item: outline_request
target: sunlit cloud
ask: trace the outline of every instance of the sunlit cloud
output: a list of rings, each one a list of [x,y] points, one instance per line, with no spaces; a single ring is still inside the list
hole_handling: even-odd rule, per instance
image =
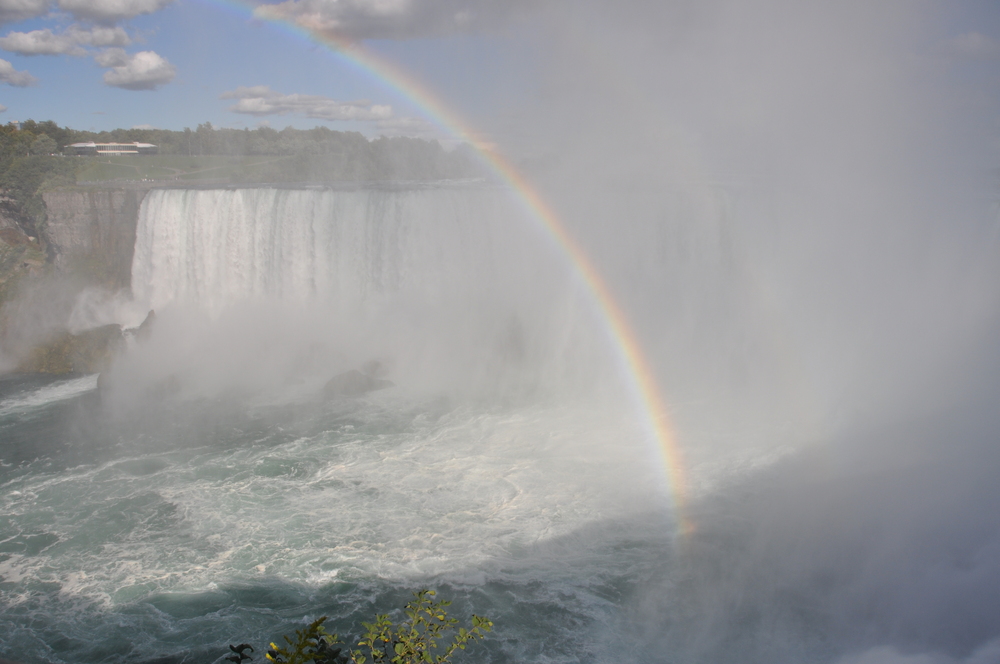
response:
[[[0,113],[3,113],[7,111],[8,109],[7,107],[1,104],[0,105]]]
[[[367,101],[340,101],[318,95],[284,94],[272,90],[266,86],[255,86],[251,87],[240,87],[235,90],[223,93],[220,99],[236,99],[237,103],[229,107],[230,111],[257,116],[295,114],[314,119],[337,121],[355,120],[359,121],[386,120],[392,117],[392,107],[387,105],[377,105]]]
[[[24,55],[56,55],[63,54],[77,56],[86,56],[88,51],[83,46],[96,47],[115,47],[128,45],[132,42],[122,27],[99,27],[83,28],[79,26],[72,26],[61,33],[54,33],[49,29],[36,30],[29,32],[13,32],[0,39],[0,49]]]
[[[121,48],[110,48],[94,56],[97,64],[111,69],[103,75],[103,79],[106,85],[132,90],[152,90],[173,80],[176,74],[176,68],[166,60],[153,51],[143,51],[130,56]]]
[[[95,55],[94,59],[97,64],[102,67],[111,67],[124,66],[129,61],[129,55],[121,48],[108,48]]]
[[[173,0],[57,0],[57,9],[72,15],[76,19],[91,21],[108,25],[140,15],[153,13],[162,9],[173,2]],[[53,6],[52,0],[0,0],[0,24],[13,22],[49,14]]]
[[[16,87],[26,87],[37,83],[37,78],[25,71],[17,71],[12,64],[8,61],[0,59],[0,81]]]
[[[508,2],[495,2],[488,0],[426,0],[422,2],[407,0],[286,0],[280,3],[259,5],[254,11],[257,17],[268,20],[283,20],[293,22],[309,30],[348,40],[375,39],[401,39],[437,36],[487,29],[506,22],[513,13],[537,3],[530,3],[525,0],[512,0]]]
[[[108,24],[142,15],[156,12],[171,4],[174,0],[58,0],[58,7],[62,10],[70,13],[76,18]]]
[[[46,14],[50,5],[50,0],[0,0],[0,24],[18,21]]]

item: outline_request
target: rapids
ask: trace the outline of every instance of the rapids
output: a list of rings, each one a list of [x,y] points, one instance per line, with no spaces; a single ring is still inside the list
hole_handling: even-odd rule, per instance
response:
[[[983,382],[957,409],[942,399],[916,416],[908,410],[868,420],[812,388],[835,392],[848,352],[813,336],[815,352],[793,358],[788,339],[811,345],[774,321],[811,321],[808,307],[780,309],[775,288],[780,243],[795,232],[755,223],[753,199],[745,193],[738,207],[727,192],[632,194],[619,223],[585,233],[650,353],[650,366],[669,389],[670,415],[686,450],[691,534],[680,533],[663,462],[602,314],[562,252],[502,187],[454,184],[349,190],[295,189],[153,190],[140,209],[130,300],[87,297],[88,312],[104,301],[123,324],[137,325],[151,308],[158,314],[149,340],[136,338],[97,391],[95,376],[56,378],[8,376],[0,384],[0,656],[24,662],[218,662],[231,642],[263,645],[323,614],[332,631],[352,637],[375,612],[396,610],[419,588],[436,588],[460,619],[474,612],[495,621],[495,633],[456,662],[989,662],[997,647],[997,492],[991,490],[993,355],[977,355]],[[322,399],[325,380],[373,361],[396,386],[354,398]],[[991,273],[965,272],[966,292]],[[858,327],[857,337],[877,329],[896,340],[896,327]],[[849,310],[851,322],[867,320],[861,308]],[[904,659],[915,651],[938,659]],[[586,218],[587,196],[575,200]]]
[[[353,635],[375,612],[400,608],[414,590],[429,586],[455,602],[455,616],[478,612],[505,626],[475,655],[500,661],[575,661],[581,652],[612,662],[628,644],[615,633],[624,600],[634,591],[649,552],[670,548],[673,514],[643,419],[631,408],[607,408],[598,394],[621,390],[622,377],[593,390],[593,376],[608,372],[607,342],[582,289],[505,189],[456,184],[352,190],[294,189],[153,190],[143,202],[137,231],[131,300],[116,313],[135,325],[149,308],[157,312],[153,336],[133,341],[99,393],[94,376],[48,380],[8,378],[0,398],[3,449],[0,560],[2,654],[23,661],[215,661],[235,642],[267,643],[311,617],[328,614],[335,632]],[[374,358],[397,386],[361,397],[328,401],[321,397],[325,379]],[[653,460],[645,465],[615,450],[623,446]]]

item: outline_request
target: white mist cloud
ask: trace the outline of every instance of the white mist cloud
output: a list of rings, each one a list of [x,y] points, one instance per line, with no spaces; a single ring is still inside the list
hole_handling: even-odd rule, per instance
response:
[[[24,55],[53,55],[64,54],[76,56],[85,56],[88,52],[82,47],[117,47],[129,45],[132,41],[122,27],[101,27],[83,28],[79,26],[72,26],[65,31],[57,34],[48,29],[35,30],[30,32],[13,32],[0,39],[0,48]]]
[[[44,14],[48,11],[50,0],[0,0],[0,23],[6,23],[18,21]]]
[[[997,664],[1000,660],[1000,639],[994,639],[974,651],[967,659],[955,659],[939,653],[921,653],[905,654],[889,646],[882,646],[870,649],[862,653],[839,660],[836,664]]]
[[[223,93],[220,99],[237,99],[237,103],[228,108],[234,112],[257,116],[297,114],[316,119],[337,121],[341,120],[380,121],[389,120],[392,116],[392,106],[373,104],[367,101],[339,101],[318,95],[284,94],[272,90],[266,86],[242,87]]]
[[[17,71],[9,61],[0,59],[0,81],[16,87],[26,87],[36,83],[37,79],[29,73],[25,71]]]
[[[103,67],[111,67],[110,71],[105,73],[103,79],[106,85],[132,90],[152,90],[173,80],[176,74],[176,68],[166,60],[153,51],[143,51],[130,56],[119,48],[110,48],[95,56],[96,63]]]
[[[954,660],[937,655],[923,654],[906,655],[902,654],[892,647],[883,646],[874,648],[858,655],[843,659],[837,664],[954,664]]]
[[[158,11],[171,4],[174,0],[59,0],[58,5],[61,10],[68,12],[78,19],[88,20],[103,23],[111,23]]]
[[[381,38],[396,39],[436,36],[490,29],[503,24],[515,13],[534,4],[519,0],[500,3],[487,0],[426,0],[419,2],[407,0],[287,0],[276,4],[262,4],[254,10],[255,15],[262,19],[291,21],[309,30],[320,32],[332,37],[350,40]]]

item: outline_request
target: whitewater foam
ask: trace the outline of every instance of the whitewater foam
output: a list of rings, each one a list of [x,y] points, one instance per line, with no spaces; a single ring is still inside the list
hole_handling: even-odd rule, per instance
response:
[[[23,391],[8,397],[0,401],[0,418],[45,407],[53,403],[72,399],[91,391],[97,388],[98,374],[93,374],[85,376],[70,378],[39,388]]]

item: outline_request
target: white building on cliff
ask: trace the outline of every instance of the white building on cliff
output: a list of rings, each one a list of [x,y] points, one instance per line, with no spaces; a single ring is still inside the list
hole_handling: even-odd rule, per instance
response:
[[[103,143],[88,142],[84,143],[75,143],[66,146],[67,150],[71,150],[75,155],[91,155],[118,156],[130,154],[156,154],[158,151],[158,146],[151,144],[135,142],[131,143]]]

